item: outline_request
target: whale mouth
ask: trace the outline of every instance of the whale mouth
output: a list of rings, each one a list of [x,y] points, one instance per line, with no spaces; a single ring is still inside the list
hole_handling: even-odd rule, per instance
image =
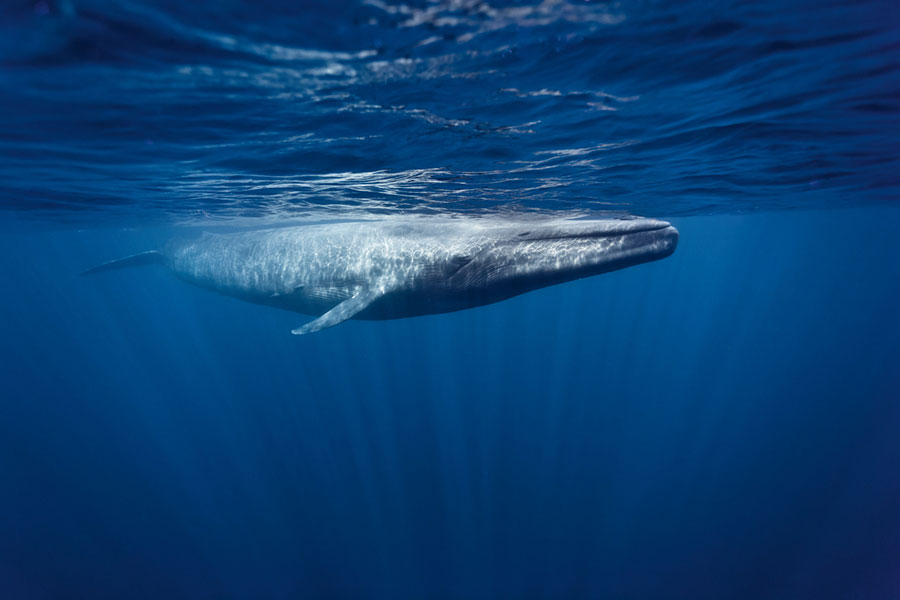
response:
[[[530,241],[547,241],[573,239],[590,239],[620,237],[636,234],[647,234],[658,231],[667,233],[670,237],[673,231],[677,242],[678,231],[669,223],[661,220],[640,218],[640,219],[566,221],[558,226],[549,229],[539,228],[518,233],[518,240],[525,242]]]
[[[567,253],[574,257],[573,263],[579,270],[590,264],[588,271],[606,268],[617,263],[634,264],[656,260],[670,256],[676,249],[679,238],[679,231],[667,221],[651,219],[634,219],[630,220],[618,220],[572,221],[552,229],[522,232],[516,243],[527,245],[534,243],[548,245],[546,251],[557,256]]]
[[[665,227],[648,231],[655,239],[654,244],[658,258],[663,258],[671,255],[676,249],[679,239],[679,231],[673,226],[667,224]]]
[[[450,278],[455,284],[474,285],[497,285],[513,294],[612,271],[665,258],[675,251],[679,236],[677,229],[665,221],[650,219],[559,221],[521,226],[508,237],[480,250],[472,256],[465,256]]]
[[[675,229],[666,221],[646,220],[645,221],[625,222],[626,223],[634,223],[634,225],[625,226],[608,229],[601,229],[579,232],[568,235],[561,235],[555,239],[580,238],[586,239],[627,236],[638,234],[643,234],[670,229]]]

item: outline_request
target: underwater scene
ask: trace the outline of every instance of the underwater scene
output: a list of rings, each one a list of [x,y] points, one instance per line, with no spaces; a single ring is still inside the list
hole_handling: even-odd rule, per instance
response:
[[[900,592],[900,6],[896,0],[834,1],[353,0],[344,1],[1,0],[0,16],[0,599],[225,598],[896,600]]]

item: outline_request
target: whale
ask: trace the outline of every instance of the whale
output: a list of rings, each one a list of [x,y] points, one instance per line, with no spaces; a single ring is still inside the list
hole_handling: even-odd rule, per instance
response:
[[[335,326],[349,319],[387,320],[458,311],[498,302],[535,290],[664,258],[674,253],[680,234],[667,221],[645,218],[566,218],[412,217],[377,220],[353,221],[286,226],[220,233],[207,233],[170,241],[163,247],[103,263],[81,273],[89,275],[140,265],[162,264],[186,282],[238,299],[313,316],[312,320],[292,330],[292,334],[306,334]]]

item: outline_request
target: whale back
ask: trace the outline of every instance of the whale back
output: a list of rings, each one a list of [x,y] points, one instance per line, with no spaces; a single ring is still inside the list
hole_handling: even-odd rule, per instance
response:
[[[310,314],[316,314],[356,295],[365,289],[375,290],[379,295],[447,282],[452,274],[486,243],[486,237],[467,235],[461,230],[455,235],[447,235],[447,225],[438,228],[414,224],[383,224],[363,222],[320,225],[310,225],[222,234],[205,234],[192,240],[175,244],[166,251],[171,269],[180,277],[192,283],[226,294]]]

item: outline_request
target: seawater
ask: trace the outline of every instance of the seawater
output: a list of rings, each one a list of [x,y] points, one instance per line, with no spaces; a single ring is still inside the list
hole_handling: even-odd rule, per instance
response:
[[[9,1],[0,8],[0,499],[0,595],[5,598],[893,598],[900,594],[900,441],[900,274],[899,29],[896,3],[421,2],[221,3],[71,1]],[[502,303],[452,314],[383,322],[351,322],[302,338],[289,335],[306,317],[210,294],[151,266],[81,279],[77,273],[105,260],[157,247],[183,232],[339,218],[390,218],[398,214],[503,214],[511,212],[593,215],[628,213],[669,219],[682,233],[677,252],[661,261],[534,292]]]

